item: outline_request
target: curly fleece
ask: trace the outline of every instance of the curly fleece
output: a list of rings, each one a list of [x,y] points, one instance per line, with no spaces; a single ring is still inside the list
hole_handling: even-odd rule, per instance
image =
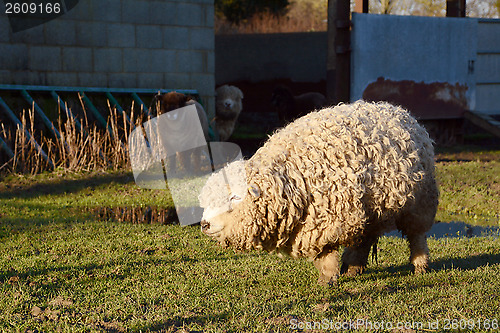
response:
[[[239,249],[263,249],[269,251],[275,250],[296,257],[316,258],[326,247],[350,246],[359,243],[363,238],[367,229],[378,234],[396,228],[403,229],[405,233],[423,233],[433,225],[437,202],[437,190],[435,180],[432,142],[427,133],[406,110],[386,103],[370,103],[359,101],[352,104],[341,105],[310,113],[278,131],[245,163],[246,180],[251,189],[241,202],[219,217],[224,223],[225,227],[217,237],[221,244]],[[204,199],[200,206],[205,208],[211,203],[227,201],[227,191],[211,190],[221,178],[211,177],[202,192]],[[401,214],[412,216],[422,215],[419,219],[411,218],[407,220],[412,226],[400,226]],[[419,201],[424,200],[429,192],[434,199],[422,206]],[[430,209],[430,214],[420,214],[421,209]],[[232,172],[229,164],[227,172]]]

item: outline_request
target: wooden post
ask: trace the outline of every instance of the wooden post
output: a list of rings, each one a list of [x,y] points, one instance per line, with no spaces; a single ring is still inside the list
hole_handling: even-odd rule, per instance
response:
[[[327,99],[329,103],[336,104],[335,90],[336,92],[336,62],[335,43],[336,29],[335,22],[337,15],[337,0],[328,0],[328,15],[327,38],[327,65],[326,63],[327,71]]]
[[[350,102],[350,58],[351,54],[350,35],[350,0],[338,0],[337,5],[337,11],[336,30],[337,30],[335,42],[336,62],[336,102]]]
[[[368,13],[369,11],[369,0],[355,0],[355,6],[354,11],[357,13]]]
[[[447,0],[446,3],[446,16],[449,17],[466,17],[466,0]]]
[[[342,102],[349,102],[350,98],[350,0],[329,0],[328,13],[328,49],[327,72],[327,93],[329,101],[335,104]]]

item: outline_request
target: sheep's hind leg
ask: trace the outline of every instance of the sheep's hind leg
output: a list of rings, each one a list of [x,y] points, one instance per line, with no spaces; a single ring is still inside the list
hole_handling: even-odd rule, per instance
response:
[[[337,249],[325,249],[319,256],[314,259],[314,265],[318,270],[320,275],[318,281],[319,284],[324,285],[329,285],[335,283],[339,274],[338,251]]]
[[[426,272],[428,268],[429,258],[429,251],[426,237],[425,233],[420,233],[416,234],[407,235],[410,249],[410,261],[413,265],[415,274],[420,274]]]
[[[342,257],[342,264],[340,272],[345,275],[352,277],[362,273],[366,267],[368,259],[369,254],[373,244],[377,241],[377,238],[365,238],[358,246],[345,247]]]

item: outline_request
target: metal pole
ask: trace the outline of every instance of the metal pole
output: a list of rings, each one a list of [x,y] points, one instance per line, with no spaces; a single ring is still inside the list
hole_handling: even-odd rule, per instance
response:
[[[88,137],[89,134],[81,124],[76,116],[72,113],[70,109],[67,108],[64,102],[58,95],[55,91],[51,91],[51,95],[58,103],[63,109],[66,113],[67,117],[71,116],[76,125],[85,137]],[[109,165],[110,163],[99,147],[96,148],[99,152],[100,157],[104,160],[105,163]]]
[[[134,100],[134,101],[140,105],[142,105],[143,111],[146,115],[152,117],[151,113],[150,113],[148,108],[140,98],[134,91],[131,95]]]
[[[111,136],[112,134],[113,136],[112,129],[108,126],[107,122],[100,113],[90,100],[83,91],[79,92],[79,93],[81,97],[85,104],[93,114],[96,118],[103,128],[107,129]]]
[[[35,110],[38,114],[48,129],[54,134],[56,138],[61,139],[61,135],[60,134],[53,124],[48,118],[43,111],[29,94],[26,90],[21,90],[21,94],[24,99],[31,105],[29,106],[33,106]]]
[[[0,96],[0,107],[2,107],[11,120],[21,129],[23,130],[28,138],[35,146],[35,147],[41,155],[46,162],[53,168],[55,167],[48,157],[46,153],[44,152],[42,148],[36,141],[29,132],[23,125],[20,120],[19,120],[8,106]]]
[[[0,136],[0,148],[2,148],[7,154],[10,158],[14,158],[14,154],[10,147],[7,144]]]
[[[51,91],[51,95],[53,98],[58,104],[65,112],[67,117],[71,116],[75,122],[75,123],[79,130],[84,130],[78,119],[66,106],[64,102],[55,91]]]
[[[106,96],[114,107],[120,111],[125,118],[132,127],[133,128],[135,128],[135,126],[132,122],[131,120],[123,109],[119,104],[118,102],[110,92],[105,92]]]

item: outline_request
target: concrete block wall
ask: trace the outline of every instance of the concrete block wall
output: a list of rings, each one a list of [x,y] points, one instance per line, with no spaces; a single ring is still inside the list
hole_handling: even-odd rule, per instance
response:
[[[164,89],[195,89],[199,91],[209,114],[214,114],[215,61],[214,52],[214,5],[212,0],[80,0],[78,4],[67,13],[42,25],[15,33],[10,28],[9,21],[4,12],[0,13],[0,84],[18,84],[96,87],[141,88]]]

